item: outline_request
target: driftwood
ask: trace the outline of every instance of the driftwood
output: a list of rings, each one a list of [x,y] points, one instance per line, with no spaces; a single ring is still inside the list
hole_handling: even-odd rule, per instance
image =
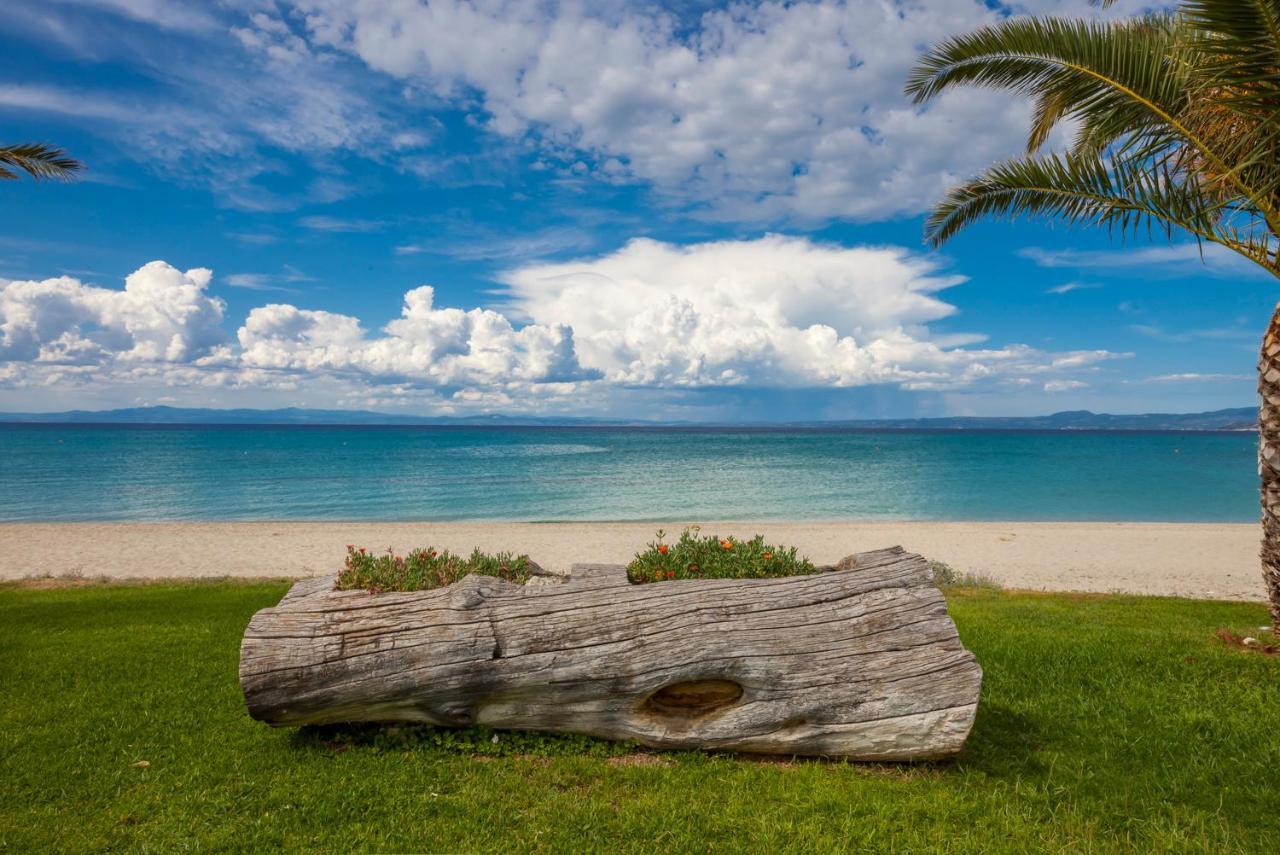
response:
[[[332,576],[298,582],[277,606],[256,613],[245,632],[239,676],[251,716],[274,725],[391,721],[579,733],[664,748],[694,748],[884,760],[936,759],[957,753],[974,723],[982,670],[962,644],[923,558],[895,548],[851,556],[826,573],[775,579],[667,581],[633,586],[620,565],[575,565],[567,576],[540,576],[524,585],[473,575],[443,589],[410,593],[336,591]]]

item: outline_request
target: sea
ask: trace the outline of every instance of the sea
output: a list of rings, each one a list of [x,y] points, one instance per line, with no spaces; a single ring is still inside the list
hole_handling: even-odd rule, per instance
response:
[[[1245,432],[980,431],[723,428],[364,426],[249,426],[0,424],[0,521],[343,520],[389,521],[480,520],[963,520],[1248,522],[1257,519],[1256,434]]]

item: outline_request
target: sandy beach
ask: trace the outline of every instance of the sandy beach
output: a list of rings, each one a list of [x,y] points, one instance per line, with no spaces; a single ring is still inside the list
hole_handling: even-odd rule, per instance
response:
[[[678,534],[683,523],[540,523],[197,522],[187,523],[0,523],[0,578],[76,575],[117,578],[304,577],[336,571],[348,544],[401,551],[428,545],[466,552],[472,549],[524,551],[548,569],[565,569],[574,562],[624,562],[661,527]],[[1252,524],[883,522],[791,522],[709,523],[704,530],[747,537],[759,532],[775,543],[794,545],[818,563],[832,562],[848,553],[898,544],[961,570],[985,573],[1009,588],[1071,591],[1124,592],[1235,600],[1263,599],[1257,561],[1258,527]]]

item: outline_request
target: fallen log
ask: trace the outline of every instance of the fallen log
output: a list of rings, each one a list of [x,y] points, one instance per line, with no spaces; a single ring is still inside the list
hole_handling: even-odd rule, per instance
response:
[[[664,748],[698,748],[774,754],[838,756],[866,760],[938,759],[958,753],[975,719],[982,669],[963,646],[923,557],[896,548],[858,554],[819,574],[767,579],[710,579],[631,584],[622,565],[575,565],[567,576],[541,575],[524,585],[474,574],[444,588],[410,593],[335,591],[333,575],[297,582],[277,606],[259,611],[247,627],[241,650],[240,679],[251,716],[276,726],[391,721],[577,733]]]

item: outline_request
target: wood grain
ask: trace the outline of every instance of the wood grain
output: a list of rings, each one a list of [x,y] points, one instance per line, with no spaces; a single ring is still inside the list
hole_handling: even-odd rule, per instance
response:
[[[470,576],[446,588],[410,593],[335,591],[333,576],[298,582],[277,606],[256,613],[244,634],[239,674],[250,714],[275,726],[388,720],[578,733],[665,748],[694,748],[883,760],[939,759],[959,752],[975,718],[982,670],[963,646],[923,558],[895,548],[853,555],[840,570],[780,579],[671,581],[633,586],[621,565],[575,565],[567,576],[541,577],[524,586],[489,577]]]

